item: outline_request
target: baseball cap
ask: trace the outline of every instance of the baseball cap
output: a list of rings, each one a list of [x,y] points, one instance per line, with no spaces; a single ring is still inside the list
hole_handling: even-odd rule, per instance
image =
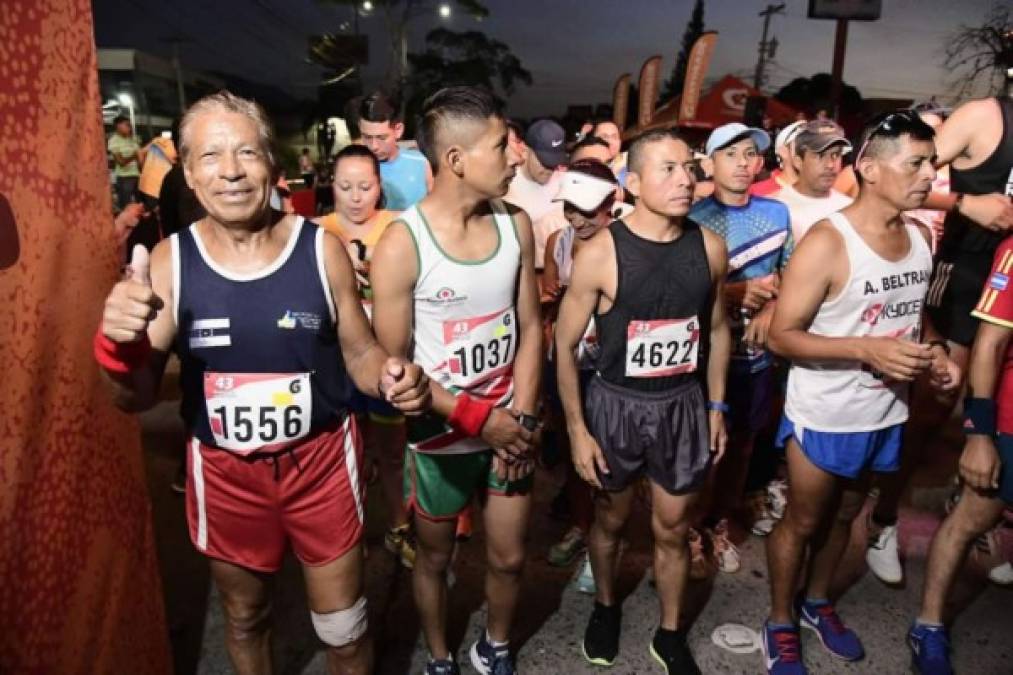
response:
[[[716,128],[709,136],[705,146],[705,152],[708,156],[732,143],[748,136],[754,140],[758,152],[763,152],[770,146],[770,137],[764,130],[747,126],[741,123],[729,123]]]
[[[524,138],[525,143],[535,154],[539,162],[548,169],[553,169],[567,162],[567,156],[565,145],[566,138],[563,128],[553,120],[547,119],[542,119],[534,122],[528,129]]]
[[[611,174],[611,170],[595,160],[587,160],[573,164],[572,168],[562,173],[559,191],[552,201],[563,201],[571,204],[580,210],[586,212],[595,211],[610,195],[614,194],[618,183],[614,179],[608,180],[603,177]],[[599,166],[602,170],[600,177],[589,173]]]
[[[797,135],[794,140],[796,153],[800,155],[804,149],[819,153],[825,150],[832,145],[839,143],[845,146],[842,151],[846,153],[852,151],[852,145],[848,140],[842,127],[832,120],[810,120]]]
[[[798,120],[783,128],[777,135],[775,139],[774,146],[776,151],[795,140],[807,123],[805,120]]]

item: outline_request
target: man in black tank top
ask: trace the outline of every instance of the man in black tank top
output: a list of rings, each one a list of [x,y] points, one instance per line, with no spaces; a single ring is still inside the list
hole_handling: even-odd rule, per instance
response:
[[[689,571],[689,511],[711,467],[723,455],[725,443],[725,383],[731,347],[721,290],[727,269],[727,251],[722,239],[687,219],[694,188],[689,147],[670,130],[658,130],[642,135],[630,147],[628,188],[639,197],[634,213],[591,238],[574,261],[570,286],[563,298],[556,330],[558,384],[565,411],[574,464],[581,477],[599,489],[588,548],[597,588],[595,606],[582,643],[584,657],[596,665],[612,665],[618,653],[620,617],[614,586],[620,533],[630,513],[637,480],[646,473],[651,485],[655,547],[654,569],[663,615],[649,650],[671,673],[700,673],[686,644],[687,627],[680,628],[680,606]],[[582,410],[575,356],[577,345],[593,314],[601,353],[595,361],[597,374],[588,385]]]
[[[927,312],[935,327],[946,340],[952,358],[965,370],[979,322],[971,313],[979,298],[990,271],[995,250],[1013,226],[1013,98],[1008,96],[969,101],[956,109],[936,135],[937,166],[950,164],[951,191],[949,195],[931,194],[924,206],[948,210],[944,230],[926,302]],[[885,582],[895,585],[903,580],[903,571],[899,557],[896,532],[899,504],[914,469],[921,461],[920,451],[929,445],[949,418],[961,388],[942,396],[928,387],[915,385],[912,392],[912,417],[905,430],[903,459],[900,471],[877,479],[880,495],[872,515],[872,531],[866,557],[872,571]]]
[[[344,402],[345,373],[362,392],[385,399],[407,415],[429,407],[429,384],[420,367],[389,357],[374,338],[360,303],[353,270],[340,240],[297,217],[269,209],[269,196],[277,169],[271,149],[273,134],[265,113],[254,103],[223,91],[194,103],[181,124],[181,160],[187,177],[207,215],[189,229],[156,246],[150,257],[142,246],[135,247],[127,278],[115,285],[107,299],[94,350],[119,408],[135,413],[154,406],[169,353],[173,348],[181,355],[184,408],[188,445],[187,516],[194,545],[208,557],[228,622],[226,644],[234,670],[241,673],[270,672],[270,574],[278,569],[289,546],[302,563],[314,630],[327,647],[331,671],[364,675],[374,672],[363,585],[363,486],[357,463],[361,458],[361,444]],[[285,293],[310,296],[312,310],[279,316],[265,311],[230,316],[230,306]],[[212,316],[196,315],[194,295],[214,309]]]

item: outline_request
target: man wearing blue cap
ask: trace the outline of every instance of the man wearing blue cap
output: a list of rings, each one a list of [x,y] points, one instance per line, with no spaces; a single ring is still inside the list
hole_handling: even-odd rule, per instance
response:
[[[722,486],[720,491],[707,490],[712,495],[703,524],[710,538],[718,567],[722,572],[735,573],[740,567],[738,551],[728,538],[727,516],[736,506],[744,490],[750,455],[758,432],[766,425],[771,414],[774,381],[772,375],[773,357],[764,348],[777,294],[780,270],[787,261],[790,244],[790,218],[788,208],[780,202],[749,194],[762,155],[771,143],[766,131],[732,122],[715,129],[707,140],[705,151],[713,163],[714,194],[696,203],[690,214],[691,218],[724,239],[729,253],[728,272],[724,292],[733,342],[728,384],[729,434],[727,457],[715,467],[711,483]],[[767,534],[772,521],[765,519],[769,526],[757,534]]]

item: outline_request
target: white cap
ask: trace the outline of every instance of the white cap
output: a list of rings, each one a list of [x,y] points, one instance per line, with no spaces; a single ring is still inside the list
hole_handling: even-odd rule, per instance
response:
[[[783,128],[776,136],[774,145],[775,151],[794,141],[803,128],[806,124],[806,120],[798,120]]]
[[[716,151],[728,145],[733,141],[747,136],[752,138],[756,146],[757,151],[763,153],[770,145],[770,137],[764,130],[747,126],[741,123],[729,123],[716,128],[710,135],[706,143],[705,150],[706,155],[711,156]]]
[[[562,172],[559,191],[553,201],[563,201],[568,202],[582,211],[587,212],[595,211],[604,202],[607,197],[615,192],[616,184],[607,181],[576,170]]]

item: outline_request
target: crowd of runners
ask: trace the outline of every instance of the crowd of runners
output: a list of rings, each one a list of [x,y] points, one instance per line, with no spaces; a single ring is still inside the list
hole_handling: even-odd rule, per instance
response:
[[[898,505],[925,450],[958,408],[963,416],[958,487],[930,548],[920,611],[896,631],[922,675],[953,673],[943,605],[970,548],[993,532],[1013,498],[1013,285],[1013,98],[974,99],[950,110],[928,105],[879,115],[852,140],[832,119],[800,120],[774,134],[738,123],[720,126],[695,147],[673,129],[651,129],[627,139],[612,120],[591,122],[573,140],[550,118],[523,127],[506,117],[489,92],[451,86],[425,101],[416,131],[418,150],[403,148],[398,106],[379,93],[364,98],[355,110],[357,138],[333,160],[334,212],[311,222],[271,202],[280,171],[270,121],[258,105],[223,91],[192,104],[179,125],[178,163],[204,215],[152,248],[134,247],[125,277],[110,291],[93,347],[119,407],[135,412],[155,405],[168,359],[179,358],[186,445],[186,514],[192,542],[208,559],[227,617],[226,647],[237,673],[270,672],[270,580],[290,548],[302,565],[312,622],[333,673],[371,673],[375,664],[364,580],[365,490],[374,475],[386,517],[385,545],[412,573],[430,675],[461,672],[446,631],[455,551],[480,516],[485,536],[487,624],[465,656],[480,674],[516,673],[510,634],[522,586],[536,466],[566,477],[552,507],[569,525],[546,557],[549,565],[574,566],[577,587],[595,597],[580,646],[584,659],[601,667],[618,663],[622,609],[615,584],[627,521],[649,504],[659,618],[644,644],[666,674],[698,673],[681,604],[690,578],[737,572],[742,561],[729,533],[737,528],[765,538],[771,609],[760,633],[766,673],[805,674],[799,627],[817,632],[821,646],[844,661],[864,658],[862,641],[831,603],[830,584],[856,518],[875,491],[867,565],[887,584],[904,579],[897,539]],[[997,583],[1013,583],[1013,566],[998,560],[988,574]]]

